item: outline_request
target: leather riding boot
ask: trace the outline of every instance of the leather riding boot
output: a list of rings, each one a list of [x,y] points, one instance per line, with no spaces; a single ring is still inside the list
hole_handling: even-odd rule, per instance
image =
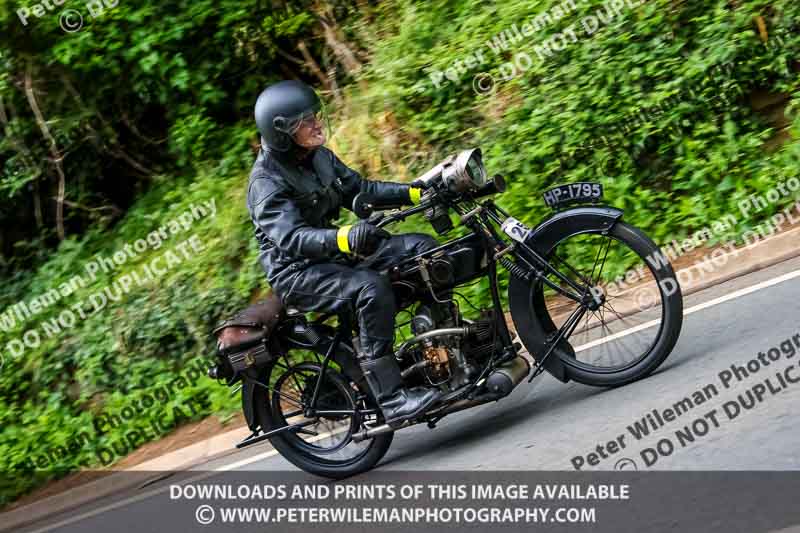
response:
[[[368,360],[361,360],[360,364],[366,380],[384,415],[386,423],[393,427],[397,427],[404,422],[421,414],[439,398],[440,394],[438,390],[419,387],[408,389],[403,386],[399,365],[393,355],[385,355],[379,358]]]

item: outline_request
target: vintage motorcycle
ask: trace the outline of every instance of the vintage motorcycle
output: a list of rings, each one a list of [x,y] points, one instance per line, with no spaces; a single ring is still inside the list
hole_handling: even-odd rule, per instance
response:
[[[419,417],[396,428],[385,424],[355,359],[357,337],[354,316],[310,316],[283,307],[275,295],[245,310],[216,329],[219,353],[209,375],[241,390],[243,410],[252,434],[237,446],[242,448],[268,439],[285,458],[305,471],[331,478],[347,477],[372,468],[385,455],[397,430],[425,422],[432,429],[446,415],[507,397],[527,376],[529,383],[546,370],[561,382],[574,381],[604,388],[623,385],[651,374],[670,354],[682,328],[683,298],[672,266],[643,232],[623,221],[623,211],[602,204],[603,188],[599,183],[572,183],[555,187],[544,193],[545,204],[556,212],[532,229],[499,208],[492,198],[507,188],[501,175],[488,180],[480,149],[470,149],[448,158],[419,178],[426,188],[420,204],[409,208],[380,205],[362,194],[356,197],[353,208],[357,215],[383,227],[422,212],[439,236],[460,231],[461,235],[417,256],[405,258],[385,271],[392,283],[399,310],[412,318],[396,326],[408,332],[395,351],[406,385],[439,388],[443,397]],[[482,310],[458,291],[477,282],[488,288],[492,306]],[[507,272],[507,303],[513,325],[509,327],[504,310],[498,264]],[[472,308],[461,312],[459,301]],[[451,309],[450,313],[433,312],[437,308]],[[453,222],[453,213],[458,216],[459,228]]]

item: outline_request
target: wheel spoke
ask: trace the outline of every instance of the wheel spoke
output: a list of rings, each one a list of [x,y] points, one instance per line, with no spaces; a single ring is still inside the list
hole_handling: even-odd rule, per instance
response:
[[[592,281],[592,287],[596,286],[600,279],[602,274],[602,271],[605,265],[611,245],[611,239],[606,239],[607,243],[605,250],[604,256],[598,270],[597,277],[591,277]],[[591,273],[594,274],[594,267]]]
[[[303,388],[298,382],[294,372],[292,372],[291,375],[292,379],[296,386],[298,391],[299,392],[303,390]],[[290,366],[290,363],[288,359],[288,356],[284,355],[284,359],[285,358],[287,362],[287,366]]]
[[[290,402],[299,407],[303,408],[304,406],[301,399],[296,399],[291,396],[288,395],[278,391],[279,390],[274,390],[273,393],[277,395],[282,399]]]
[[[579,323],[570,342],[581,351],[574,356],[582,368],[597,372],[616,372],[635,364],[650,353],[662,333],[661,328],[629,331],[653,318],[651,310],[667,305],[663,298],[643,308],[630,298],[639,294],[615,294],[612,281],[619,271],[641,270],[646,257],[624,238],[615,236],[613,231],[605,235],[598,233],[584,233],[573,235],[558,243],[547,256],[552,265],[560,270],[560,274],[546,272],[547,280],[555,280],[560,287],[564,284],[558,282],[559,276],[568,275],[571,280],[580,280],[588,290],[599,286],[615,295],[604,294],[603,302],[595,310],[587,310],[586,315]],[[568,322],[574,308],[565,304],[565,298],[557,292],[552,292],[539,286],[535,289],[543,292],[546,308],[554,324],[560,324],[562,329]],[[647,279],[642,279],[633,288],[639,291],[644,283],[658,283],[659,276],[649,270],[654,275]]]
[[[556,259],[576,276],[586,285],[591,285],[591,281],[582,275],[568,263],[564,259],[557,255],[556,254]]]
[[[272,399],[272,411],[277,417],[276,424],[287,425],[305,420],[308,425],[280,436],[306,457],[318,457],[328,465],[334,464],[338,461],[349,463],[363,456],[371,447],[375,439],[369,439],[357,443],[352,440],[352,432],[357,429],[354,418],[358,410],[366,407],[361,400],[355,399],[363,396],[352,384],[349,380],[344,380],[335,368],[328,367],[319,386],[316,409],[320,411],[342,412],[351,414],[317,416],[313,418],[307,418],[303,409],[287,409],[287,403],[291,403],[294,395],[301,395],[304,403],[310,401],[317,387],[322,365],[309,361],[303,361],[293,356],[297,363],[283,369],[280,364],[272,367],[281,371],[275,382],[277,390]],[[291,422],[287,422],[292,416],[297,417]]]
[[[604,245],[601,245],[598,249],[597,254],[595,257],[594,263],[592,267],[592,270],[589,276],[589,280],[595,280],[594,275],[600,256],[602,253]]]

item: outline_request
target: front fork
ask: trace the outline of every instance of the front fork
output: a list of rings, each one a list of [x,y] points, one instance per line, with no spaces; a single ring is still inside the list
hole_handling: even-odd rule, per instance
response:
[[[509,244],[498,234],[493,224],[503,225],[499,215],[510,216],[489,200],[481,209],[476,209],[466,215],[466,223],[476,232],[483,235],[489,255],[489,278],[492,298],[504,351],[498,363],[513,358],[516,353],[504,315],[497,282],[497,262],[501,263],[512,275],[531,283],[541,282],[557,292],[579,304],[564,324],[547,339],[544,352],[541,357],[536,357],[536,363],[530,375],[529,383],[545,370],[545,364],[560,343],[570,337],[588,310],[593,310],[602,306],[605,297],[602,291],[593,290],[593,283],[566,265],[579,279],[581,284],[562,273],[536,251],[523,242],[516,242]],[[567,286],[567,288],[547,278],[548,273]],[[516,262],[508,258],[507,254],[513,254]]]
[[[549,286],[561,294],[575,301],[580,304],[559,329],[547,339],[544,354],[540,357],[536,357],[536,363],[531,372],[528,383],[544,372],[546,363],[561,341],[570,337],[589,309],[599,308],[605,295],[594,290],[588,285],[581,287],[559,272],[543,258],[539,258],[543,268],[536,268],[525,260],[526,266],[521,268],[518,264],[507,259],[508,265],[504,264],[511,273],[526,280],[530,283],[541,282]],[[549,280],[545,273],[546,269],[556,273],[559,278],[564,280],[574,289],[581,292],[580,296]],[[493,276],[492,284],[493,288],[492,295],[495,302],[495,307],[499,308],[499,295],[497,295],[496,268],[492,268],[490,276],[490,280]],[[535,251],[531,250],[523,243],[519,243],[521,247],[527,248],[532,254],[537,255]],[[516,254],[517,260],[521,259],[520,254]],[[504,317],[502,321],[505,326]]]
[[[497,279],[497,263],[493,258],[489,260],[488,270],[488,274],[490,285],[490,291],[494,308],[495,327],[497,328],[503,346],[503,350],[497,363],[498,364],[511,360],[517,355],[517,350],[513,344],[513,340],[505,318],[505,315],[499,293],[499,289]]]

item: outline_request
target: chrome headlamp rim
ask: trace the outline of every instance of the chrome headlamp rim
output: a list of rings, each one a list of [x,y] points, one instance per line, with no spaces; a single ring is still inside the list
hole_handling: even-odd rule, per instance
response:
[[[455,193],[464,193],[476,190],[485,184],[487,172],[482,160],[482,152],[480,148],[474,148],[461,152],[445,166],[442,172],[442,177],[444,182],[449,190]],[[473,170],[477,170],[478,176],[473,176],[470,170],[470,163],[473,163]]]

